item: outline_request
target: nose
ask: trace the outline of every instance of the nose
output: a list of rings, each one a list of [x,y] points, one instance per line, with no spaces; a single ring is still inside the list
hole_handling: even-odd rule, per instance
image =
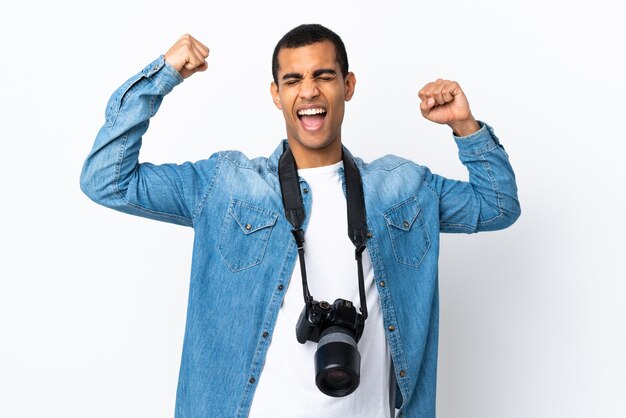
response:
[[[299,97],[303,99],[310,99],[316,97],[319,93],[317,84],[315,80],[309,79],[304,79],[301,83],[301,87],[299,93]]]

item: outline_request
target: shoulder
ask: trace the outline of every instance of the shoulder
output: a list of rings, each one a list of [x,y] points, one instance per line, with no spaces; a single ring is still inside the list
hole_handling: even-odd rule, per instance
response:
[[[355,159],[360,170],[365,188],[374,191],[379,194],[414,193],[424,192],[429,193],[433,192],[431,185],[433,179],[433,175],[428,167],[416,163],[405,158],[394,155],[386,155],[369,163],[364,162],[360,159]]]
[[[229,164],[238,168],[242,169],[246,169],[257,170],[262,167],[266,167],[268,163],[268,157],[259,157],[251,158],[249,157],[241,151],[237,150],[224,150],[218,152],[214,154],[218,159],[223,161],[223,163]]]
[[[390,172],[423,172],[428,170],[427,168],[405,158],[391,154],[387,154],[370,162],[366,162],[359,158],[355,158],[358,166],[364,175],[372,175],[389,173]]]

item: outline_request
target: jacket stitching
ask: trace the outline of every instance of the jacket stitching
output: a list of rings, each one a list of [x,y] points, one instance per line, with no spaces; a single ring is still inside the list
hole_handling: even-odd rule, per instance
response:
[[[213,171],[213,175],[211,179],[205,189],[203,196],[197,204],[193,212],[192,217],[192,222],[194,226],[199,215],[203,212],[204,208],[209,196],[213,190],[220,170],[223,159],[223,153],[217,153],[217,159],[216,164]]]

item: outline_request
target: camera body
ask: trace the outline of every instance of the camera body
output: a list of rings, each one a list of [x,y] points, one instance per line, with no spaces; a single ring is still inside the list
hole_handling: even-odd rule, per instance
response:
[[[348,395],[356,390],[360,382],[360,355],[358,351],[357,343],[362,335],[365,321],[362,315],[357,312],[352,302],[342,299],[336,299],[332,305],[324,301],[320,302],[314,301],[310,304],[305,305],[296,325],[297,340],[303,345],[307,341],[317,342],[318,344],[314,358],[317,387],[328,396],[339,397]]]
[[[319,342],[320,336],[323,331],[333,326],[338,326],[344,328],[352,334],[354,339],[358,342],[362,334],[364,327],[364,321],[362,315],[358,313],[352,302],[340,298],[335,300],[332,305],[325,301],[314,301],[309,305],[305,305],[296,325],[296,335],[299,343],[304,344],[306,341]]]

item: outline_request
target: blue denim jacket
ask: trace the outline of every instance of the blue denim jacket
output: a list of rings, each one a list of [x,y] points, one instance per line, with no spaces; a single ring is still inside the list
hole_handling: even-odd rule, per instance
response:
[[[295,266],[297,252],[289,223],[284,216],[276,165],[285,145],[282,142],[269,158],[250,159],[236,151],[217,152],[205,160],[193,163],[156,165],[138,162],[141,139],[166,94],[182,81],[181,76],[161,56],[115,91],[107,106],[105,124],[99,132],[81,173],[81,189],[95,202],[126,213],[193,227],[195,232],[187,321],[177,394],[176,418],[237,417],[247,416],[272,335],[281,302]],[[396,405],[401,415],[411,417],[435,417],[435,405],[438,327],[438,295],[437,280],[440,231],[469,233],[507,228],[520,214],[515,179],[507,155],[490,127],[483,124],[478,132],[456,140],[461,161],[469,171],[470,182],[455,181],[433,174],[425,167],[395,156],[386,156],[370,163],[355,159],[362,176],[370,238],[367,243],[373,265],[397,386]],[[305,210],[311,207],[311,195],[303,192]],[[235,307],[236,315],[223,315],[224,307]],[[301,179],[301,189],[308,185]]]

